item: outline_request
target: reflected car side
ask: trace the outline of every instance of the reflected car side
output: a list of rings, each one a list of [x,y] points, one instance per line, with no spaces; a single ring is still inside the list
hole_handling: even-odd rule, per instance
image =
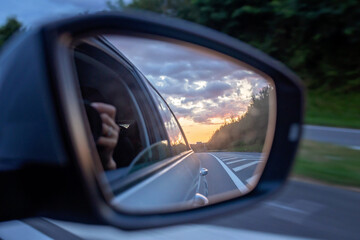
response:
[[[115,119],[116,124],[120,127],[120,132],[117,145],[114,150],[113,156],[117,166],[116,170],[109,170],[105,173],[115,197],[112,201],[114,205],[120,206],[128,211],[135,211],[140,207],[142,211],[150,210],[152,211],[187,204],[200,206],[208,203],[208,186],[206,182],[206,176],[201,175],[201,162],[197,155],[192,151],[180,126],[175,116],[165,101],[150,83],[128,59],[115,49],[105,38],[100,37],[83,40],[74,47],[74,58],[81,94],[83,101],[88,103],[97,102],[102,102],[112,105],[117,109]],[[88,119],[92,134],[96,135],[96,123],[91,114],[87,111]],[[139,186],[135,186],[140,180],[151,176],[151,180]],[[98,145],[98,152],[101,159],[102,149]],[[147,201],[142,200],[146,195]]]

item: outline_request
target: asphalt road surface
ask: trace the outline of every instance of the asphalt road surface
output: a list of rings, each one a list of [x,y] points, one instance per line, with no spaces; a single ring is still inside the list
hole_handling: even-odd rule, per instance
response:
[[[360,129],[350,129],[342,128],[328,127],[308,125],[303,126],[303,139],[305,139],[322,142],[329,143],[346,146],[352,147],[360,149]]]
[[[66,222],[54,221],[55,224],[68,231],[86,239],[117,239],[121,238],[144,239],[192,239],[205,238],[210,240],[215,239],[289,239],[294,237],[324,239],[360,239],[360,191],[347,190],[341,188],[290,180],[286,186],[276,195],[244,211],[235,212],[227,216],[220,216],[195,224],[182,225],[166,228],[133,232],[125,232],[109,226],[98,226]],[[209,170],[208,176],[206,174],[210,196],[227,191],[236,191],[240,194],[245,191],[256,182],[255,168],[262,163],[261,153],[236,153],[214,152],[211,153],[198,153],[201,165]],[[347,146],[357,149],[360,145],[360,130],[323,127],[315,126],[305,126],[303,138],[311,140]],[[12,228],[0,226],[0,238],[2,229],[8,231],[13,235],[17,232],[23,234],[29,226],[21,222],[17,221],[3,224],[13,224]],[[32,234],[40,234],[32,229],[30,228]]]
[[[123,239],[154,239],[158,240],[173,239],[205,239],[209,240],[228,239],[295,239],[301,238],[324,239],[359,239],[360,233],[359,223],[360,219],[360,192],[351,191],[333,187],[291,180],[278,194],[246,210],[235,212],[228,216],[217,216],[210,220],[203,221],[196,224],[189,224],[163,228],[131,232],[122,231],[111,226],[99,226],[51,220],[61,228],[85,239],[104,239],[108,240]],[[18,223],[13,224],[24,232],[23,227]],[[8,227],[3,229],[8,231]]]
[[[291,180],[283,190],[277,195],[272,198],[254,206],[252,209],[225,217],[218,217],[210,221],[204,223],[208,224],[238,229],[243,229],[255,231],[299,237],[323,239],[360,239],[360,192],[359,192],[328,186]]]
[[[249,230],[259,232],[287,236],[322,239],[360,239],[360,191],[347,190],[342,188],[291,180],[279,193],[272,198],[257,205],[246,211],[235,213],[225,217],[218,217],[204,223],[228,228]],[[360,149],[360,130],[317,126],[306,125],[304,128],[303,138],[310,140],[346,146],[356,149]],[[242,181],[246,182],[247,175],[237,175]],[[226,153],[221,157],[220,153],[217,153],[218,157],[229,163],[224,157]]]
[[[85,239],[117,239],[121,238],[142,239],[192,239],[205,238],[210,240],[217,239],[284,239],[303,238],[330,239],[360,239],[360,192],[322,185],[291,180],[278,194],[259,203],[246,210],[235,212],[227,216],[217,216],[212,219],[193,224],[181,225],[172,227],[134,232],[125,232],[110,226],[98,226],[68,222],[52,221],[58,226]],[[254,182],[252,177],[256,167],[261,161],[261,153],[236,153],[215,152],[211,153],[199,153],[203,167],[207,166],[209,171],[207,178],[209,185],[209,193],[214,194],[225,191],[224,184],[220,184],[219,178],[226,179],[227,190],[239,190],[236,182],[241,181],[244,186],[249,186]],[[23,234],[26,229],[30,227],[18,221],[4,224],[13,224],[12,228],[5,226],[3,230],[16,232]],[[40,234],[32,229],[28,229],[33,234]]]
[[[195,153],[199,159],[202,167],[208,169],[208,173],[206,176],[209,200],[211,201],[211,197],[216,195],[234,191],[236,194],[241,195],[249,191],[249,188],[251,188],[257,180],[257,176],[255,170],[258,165],[262,162],[262,153],[246,152],[212,152],[210,153]]]

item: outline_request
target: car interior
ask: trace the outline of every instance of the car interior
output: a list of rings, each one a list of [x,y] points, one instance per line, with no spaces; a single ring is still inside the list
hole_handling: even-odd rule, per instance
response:
[[[99,127],[101,132],[101,120],[91,108],[90,103],[95,102],[100,102],[112,105],[117,108],[115,119],[116,124],[120,127],[119,139],[113,155],[117,168],[121,168],[129,166],[131,162],[139,152],[145,148],[144,141],[141,137],[138,125],[138,115],[131,96],[132,93],[125,83],[125,78],[134,78],[125,67],[119,64],[116,68],[111,68],[98,60],[103,59],[110,60],[112,59],[100,50],[85,43],[82,43],[75,48],[74,55],[75,62],[81,93],[85,107],[91,130],[95,141],[99,135]],[[97,146],[100,158],[102,154],[102,148]],[[112,61],[115,65],[117,62],[113,60]]]

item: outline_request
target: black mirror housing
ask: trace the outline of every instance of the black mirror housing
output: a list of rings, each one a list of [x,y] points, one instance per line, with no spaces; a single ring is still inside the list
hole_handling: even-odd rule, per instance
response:
[[[6,166],[0,170],[0,220],[29,217],[34,215],[45,216],[66,220],[111,224],[126,229],[136,229],[163,226],[197,220],[234,211],[246,207],[275,192],[284,184],[291,168],[301,134],[301,128],[303,116],[303,88],[298,77],[282,64],[256,49],[246,44],[225,35],[198,25],[153,14],[121,13],[111,14],[86,15],[46,24],[19,37],[3,51],[0,61],[2,68],[0,75],[0,108],[2,112],[0,119],[0,164]],[[133,34],[149,34],[199,45],[214,50],[243,62],[265,73],[273,79],[276,87],[276,126],[272,145],[266,166],[258,184],[253,191],[244,196],[205,207],[178,212],[139,215],[116,211],[108,203],[107,190],[103,188],[102,180],[95,175],[98,167],[91,159],[94,152],[84,129],[76,128],[76,123],[83,114],[77,98],[73,77],[76,75],[67,60],[67,47],[74,39],[99,32],[123,32]],[[15,66],[22,71],[14,71]]]
[[[1,61],[2,70],[1,75],[0,105],[3,110],[0,120],[1,129],[0,140],[1,144],[0,157],[1,161],[0,188],[2,193],[0,198],[1,208],[0,220],[6,220],[16,218],[30,217],[41,212],[47,212],[51,209],[61,215],[65,212],[62,206],[72,206],[77,200],[80,206],[85,203],[78,198],[83,189],[75,172],[68,159],[60,127],[52,84],[49,80],[41,31],[37,30],[23,34],[18,38],[3,51]],[[89,210],[83,209],[85,213]]]

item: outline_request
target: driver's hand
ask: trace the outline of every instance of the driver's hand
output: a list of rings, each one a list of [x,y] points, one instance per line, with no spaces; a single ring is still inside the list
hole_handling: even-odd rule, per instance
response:
[[[105,170],[111,170],[116,169],[116,164],[112,157],[114,149],[117,144],[119,133],[120,128],[115,122],[116,109],[113,105],[98,102],[94,102],[90,104],[99,112],[102,120],[102,136],[98,139],[97,144],[105,148],[104,157],[107,159],[101,159],[105,162],[104,166]]]

